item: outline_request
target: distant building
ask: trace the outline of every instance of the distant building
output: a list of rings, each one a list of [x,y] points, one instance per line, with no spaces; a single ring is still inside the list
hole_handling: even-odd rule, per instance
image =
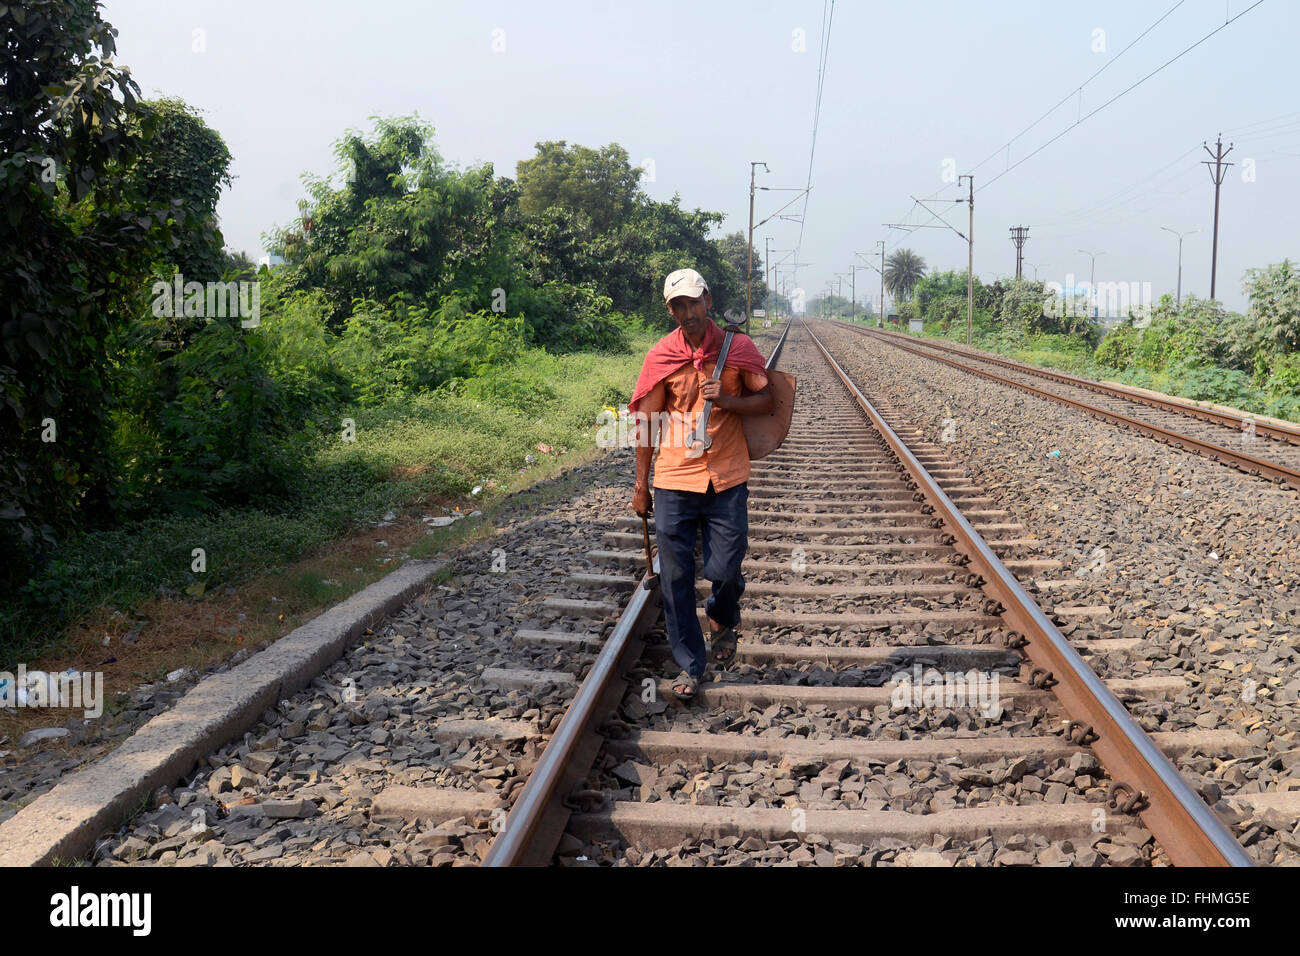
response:
[[[279,266],[284,265],[286,261],[282,256],[273,253],[262,255],[257,261],[258,268],[265,266],[269,268],[273,268]]]

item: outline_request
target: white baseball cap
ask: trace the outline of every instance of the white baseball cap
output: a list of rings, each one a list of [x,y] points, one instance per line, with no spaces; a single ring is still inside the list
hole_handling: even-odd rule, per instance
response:
[[[665,302],[669,302],[674,298],[681,296],[696,298],[710,291],[703,277],[697,271],[688,268],[676,270],[667,276],[664,286],[664,294]]]

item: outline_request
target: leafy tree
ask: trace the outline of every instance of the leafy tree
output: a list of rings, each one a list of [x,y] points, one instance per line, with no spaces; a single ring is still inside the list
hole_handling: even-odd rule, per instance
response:
[[[164,148],[155,148],[142,155],[131,175],[138,184],[140,194],[150,201],[161,204],[170,204],[177,200],[193,213],[198,228],[188,229],[178,237],[179,244],[167,257],[186,280],[208,281],[220,278],[226,259],[217,225],[216,208],[222,188],[232,185],[229,169],[232,158],[220,134],[208,126],[196,111],[177,97],[145,102],[153,117],[153,137]]]
[[[886,287],[896,301],[904,302],[910,299],[913,290],[926,273],[925,260],[910,249],[898,249],[888,256],[885,263],[884,278]]]
[[[563,140],[536,143],[537,155],[517,164],[516,176],[520,189],[520,209],[525,216],[536,217],[557,206],[585,216],[594,235],[607,233],[624,223],[637,203],[641,170],[631,166],[625,148],[612,143],[597,150],[582,146],[570,146]]]
[[[336,145],[344,182],[338,189],[325,178],[308,177],[310,200],[302,203],[301,221],[274,234],[288,264],[283,281],[288,291],[322,289],[333,306],[332,325],[340,331],[355,299],[386,301],[394,295],[433,296],[467,277],[485,297],[492,287],[485,274],[468,266],[494,245],[496,218],[506,197],[497,194],[490,165],[459,173],[444,167],[434,145],[432,127],[413,118],[377,118],[375,138],[368,140],[351,131]]]
[[[1004,327],[1023,329],[1029,331],[1059,331],[1049,327],[1050,315],[1043,305],[1047,293],[1043,282],[1021,279],[1010,279],[1003,288],[997,289],[1001,294],[997,302],[997,319]]]
[[[962,300],[964,307],[967,291],[967,277],[965,272],[950,271],[923,276],[916,284],[913,291],[921,315],[925,321],[935,321],[939,314],[932,312],[937,300],[958,297]],[[985,296],[985,288],[976,276],[974,282],[975,303],[977,307],[987,307],[987,303],[982,301]]]
[[[764,307],[766,300],[766,287],[762,257],[757,249],[753,250],[752,261],[752,273],[747,272],[747,259],[750,259],[748,241],[744,233],[736,230],[716,240],[720,253],[732,270],[740,287],[737,295],[740,299],[738,311],[743,315],[745,288],[745,282],[748,276],[750,283],[750,300],[753,308]]]
[[[169,219],[183,217],[184,209],[150,206],[127,173],[144,154],[155,122],[127,71],[113,63],[116,31],[103,19],[94,0],[29,0],[0,7],[5,42],[0,47],[0,141],[6,145],[0,164],[0,248],[6,251],[0,278],[0,547],[53,542],[58,529],[108,520],[113,473],[108,448],[111,398],[104,344],[142,292],[152,260],[171,245]]]

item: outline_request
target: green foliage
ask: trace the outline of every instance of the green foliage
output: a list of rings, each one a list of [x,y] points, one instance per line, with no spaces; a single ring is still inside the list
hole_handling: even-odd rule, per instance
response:
[[[917,282],[914,292],[920,313],[927,322],[940,320],[947,307],[935,300],[958,298],[961,302],[964,311],[967,292],[967,277],[965,272],[948,271],[925,276]],[[982,291],[980,280],[976,276],[974,283],[976,305],[982,304],[980,298]]]
[[[908,300],[917,285],[925,275],[926,267],[925,260],[910,249],[897,249],[887,257],[884,270],[884,283],[890,294],[896,301],[903,302]]]
[[[267,371],[285,391],[288,402],[305,407],[315,407],[323,412],[334,413],[355,398],[352,381],[339,356],[339,337],[331,331],[328,321],[330,308],[321,289],[288,294],[282,301],[273,300],[263,307],[263,318],[256,332],[266,344]]]
[[[117,436],[120,482],[117,492],[123,508],[135,514],[157,509],[191,514],[216,507],[246,504],[285,493],[308,453],[310,407],[304,397],[282,387],[270,373],[269,337],[241,328],[239,319],[190,320],[147,316],[136,321],[123,338],[122,353],[132,374],[124,375]]]
[[[1262,269],[1251,269],[1246,272],[1245,290],[1250,297],[1249,316],[1272,350],[1289,354],[1300,350],[1300,273],[1288,259]]]
[[[589,226],[591,236],[608,233],[624,222],[638,201],[641,169],[631,167],[626,149],[616,144],[610,144],[598,150],[576,145],[571,147],[564,141],[537,142],[535,156],[517,164],[517,180],[520,188],[519,207],[524,216],[536,217],[553,208],[561,208],[584,217]]]
[[[522,318],[481,312],[466,314],[457,299],[448,299],[441,310],[432,313],[423,306],[411,307],[397,299],[391,308],[372,302],[358,302],[348,319],[336,351],[340,369],[351,383],[357,400],[370,406],[398,400],[404,396],[430,390],[452,379],[472,377],[513,361],[524,347]]]
[[[311,201],[305,203],[299,224],[276,232],[276,241],[288,262],[284,284],[289,291],[321,289],[335,308],[330,320],[335,331],[341,330],[355,300],[385,301],[398,294],[422,299],[449,290],[447,280],[471,253],[488,251],[503,238],[496,237],[491,191],[484,188],[491,179],[490,166],[459,174],[444,167],[434,145],[432,127],[417,120],[376,118],[376,137],[369,141],[350,131],[336,147],[344,185],[335,189],[327,179],[308,177]],[[490,286],[473,290],[485,306]]]
[[[227,260],[216,224],[216,209],[222,187],[231,185],[229,168],[232,158],[221,136],[201,119],[198,113],[180,99],[165,98],[144,103],[152,117],[154,148],[142,155],[130,175],[147,201],[161,205],[178,204],[194,212],[194,227],[179,234],[177,246],[167,253],[167,258],[187,280],[209,281],[219,279]]]
[[[752,258],[749,255],[748,240],[743,232],[737,231],[725,235],[716,241],[720,254],[739,287],[736,293],[738,299],[737,307],[732,310],[743,319],[744,311],[745,281],[750,279],[750,300],[752,308],[762,308],[765,304],[766,285],[763,262],[760,248],[754,248]]]
[[[1130,322],[1116,327],[1107,332],[1096,350],[1095,357],[1098,363],[1119,370],[1126,370],[1133,364],[1135,352],[1143,331],[1136,329]]]
[[[0,282],[0,550],[34,556],[77,525],[110,520],[113,471],[108,448],[112,397],[104,344],[129,313],[155,257],[172,243],[171,219],[188,226],[191,209],[150,205],[127,173],[145,152],[154,121],[126,70],[114,65],[115,33],[91,0],[29,0],[0,7],[5,43],[0,46],[0,83],[6,107],[0,111],[0,140],[6,147],[0,162],[0,245],[8,257]],[[0,584],[21,564],[6,561]],[[42,441],[52,421],[57,440]]]

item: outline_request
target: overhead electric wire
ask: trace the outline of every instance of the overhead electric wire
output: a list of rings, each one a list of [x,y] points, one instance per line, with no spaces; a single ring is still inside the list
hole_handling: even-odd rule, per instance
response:
[[[976,189],[976,193],[982,191],[1051,145],[1071,131],[1156,75],[1216,34],[1264,2],[1264,0],[1255,0],[1255,2],[1210,31],[1150,72],[1107,100],[1099,106],[1089,112],[1036,148],[1024,157],[1012,164]],[[936,217],[932,215],[931,219],[925,222],[932,222]],[[1171,10],[1161,17],[1163,21]]]
[[[972,174],[989,161],[1009,148],[1018,139],[1036,126],[1083,90],[1087,85],[1121,57],[1183,4],[1186,0],[1179,0],[1129,43],[1043,114],[1020,131],[974,166],[971,170]],[[950,186],[944,186],[926,199],[931,200],[936,198]],[[911,213],[917,204],[915,200],[913,204],[900,220]]]
[[[824,0],[822,34],[819,43],[819,56],[818,73],[808,170],[804,196],[804,203],[800,216],[800,232],[795,248],[795,261],[794,270],[797,276],[799,259],[806,220],[807,206],[811,188],[820,115],[828,56],[829,44],[834,12],[834,0]]]
[[[1229,19],[1146,75],[1080,118],[1076,122],[1053,137],[981,186],[979,191],[987,188],[1003,176],[1015,169],[1080,125],[1153,77],[1232,23],[1264,2],[1264,0],[1258,0],[1235,16]]]
[[[1133,40],[1107,61],[1092,74],[1047,111],[1015,135],[1000,147],[971,169],[972,174],[990,160],[1009,148],[1015,141],[1028,132],[1070,100],[1082,92],[1085,86],[1112,65],[1130,49],[1146,36],[1183,4],[1186,0],[1179,0]]]

